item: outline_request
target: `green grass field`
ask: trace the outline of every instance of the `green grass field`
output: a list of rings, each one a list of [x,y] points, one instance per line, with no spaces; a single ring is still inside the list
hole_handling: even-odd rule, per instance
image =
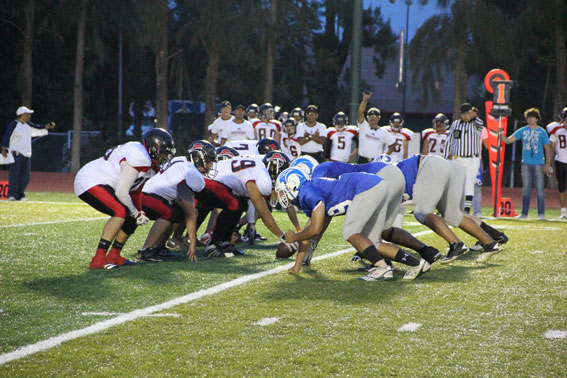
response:
[[[183,260],[130,266],[111,271],[91,271],[87,268],[106,219],[70,194],[29,193],[30,203],[0,203],[0,357],[19,348],[107,321],[112,322],[131,312],[136,319],[0,365],[0,377],[124,376],[300,377],[377,377],[381,376],[414,377],[565,377],[567,373],[567,244],[567,222],[548,221],[488,220],[511,237],[503,252],[483,265],[475,264],[476,254],[470,253],[449,266],[434,264],[430,272],[414,281],[403,282],[404,267],[398,264],[393,282],[367,282],[357,279],[362,275],[350,261],[351,252],[315,262],[298,276],[288,275],[285,270],[146,316],[135,316],[137,310],[291,263],[274,259],[277,240],[259,223],[259,230],[269,240],[246,250],[247,255],[228,259],[200,259],[196,264]],[[334,220],[316,252],[316,257],[350,247],[341,237],[342,218]],[[425,242],[444,250],[445,243],[416,222],[412,216],[405,216],[406,229]],[[146,226],[137,230],[126,246],[122,255],[133,258],[150,228]],[[274,213],[283,228],[291,226],[284,212]],[[551,210],[545,215],[557,219],[559,212]],[[471,245],[474,240],[459,233]]]

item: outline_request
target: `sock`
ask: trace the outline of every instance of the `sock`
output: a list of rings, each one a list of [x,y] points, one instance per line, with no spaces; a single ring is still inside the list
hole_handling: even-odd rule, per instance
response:
[[[110,249],[109,255],[120,255],[120,253],[124,245],[123,243],[118,243],[120,242],[115,241],[112,246],[111,251]]]
[[[99,242],[99,244],[96,251],[96,255],[101,254],[104,256],[105,256],[108,249],[111,243],[110,241],[106,240],[105,240],[101,238]]]
[[[417,258],[401,249],[399,249],[394,260],[395,261],[410,266],[417,266],[419,265],[419,261]]]
[[[490,226],[484,222],[481,223],[481,228],[487,233],[494,239],[496,240],[497,239],[501,236],[502,233],[499,231]]]
[[[567,214],[567,208],[561,208],[561,214],[563,215]]]
[[[465,206],[464,210],[466,213],[470,213],[470,208],[471,210],[473,197],[474,196],[468,195],[466,196],[465,197]]]
[[[378,261],[383,260],[383,258],[378,251],[375,246],[371,245],[363,251],[360,255],[363,258],[370,261],[374,266]]]

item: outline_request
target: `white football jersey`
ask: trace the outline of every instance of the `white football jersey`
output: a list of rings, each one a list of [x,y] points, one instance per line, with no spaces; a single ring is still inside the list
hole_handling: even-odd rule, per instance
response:
[[[307,126],[305,122],[303,122],[297,125],[295,138],[303,137],[307,134],[313,135],[318,131],[320,137],[327,138],[327,129],[326,125],[318,122],[313,126]],[[302,152],[307,153],[317,153],[323,151],[323,145],[316,142],[312,140],[302,145]]]
[[[334,127],[329,128],[327,132],[327,138],[331,144],[330,159],[333,161],[344,162],[348,162],[351,153],[353,148],[353,142],[358,136],[358,129],[354,126],[347,126],[341,132]]]
[[[218,136],[219,142],[220,140],[221,135],[222,136],[224,129],[230,127],[234,118],[232,115],[228,120],[223,120],[222,117],[217,118],[208,128],[210,133],[215,134]]]
[[[232,120],[231,123],[224,127],[222,133],[220,137],[225,139],[228,141],[253,139],[255,138],[253,126],[249,122],[245,120],[241,123],[237,123]]]
[[[263,196],[270,196],[272,189],[272,180],[266,168],[261,159],[246,157],[237,157],[232,159],[220,161],[215,165],[216,172],[210,178],[223,184],[229,187],[236,196],[248,197],[248,193],[246,185],[249,181],[255,182],[260,192]]]
[[[550,136],[550,141],[555,143],[555,160],[563,163],[567,163],[567,130],[563,127],[555,128],[553,133]]]
[[[358,153],[361,156],[368,159],[373,159],[384,152],[387,152],[389,146],[395,143],[396,141],[384,128],[380,127],[373,129],[369,126],[368,122],[365,119],[362,123],[358,123],[359,142]]]
[[[440,134],[436,132],[433,128],[427,128],[422,133],[422,139],[425,143],[426,140],[429,141],[427,155],[432,155],[437,156],[444,157],[444,149],[445,143],[450,132],[446,131]]]
[[[556,130],[562,127],[562,124],[558,122],[554,121],[555,122],[552,122],[547,125],[546,126],[546,130],[550,136],[555,130]]]
[[[134,191],[142,187],[146,181],[152,177],[156,172],[152,167],[151,159],[145,147],[139,142],[129,142],[108,150],[103,157],[92,161],[88,163],[80,169],[75,178],[74,185],[75,194],[79,196],[91,188],[97,185],[108,185],[114,189],[116,189],[120,176],[121,169],[120,165],[122,161],[126,161],[130,165],[138,171],[137,178],[129,191]]]
[[[164,170],[147,181],[143,189],[144,193],[157,195],[171,202],[175,201],[178,197],[177,190],[177,185],[184,182],[194,193],[202,191],[205,185],[203,176],[191,162],[187,161],[186,157],[176,157],[166,166]]]
[[[239,154],[239,156],[244,156],[259,155],[259,152],[257,148],[257,140],[237,140],[235,141],[231,141],[224,144],[229,147],[234,148]]]
[[[291,162],[301,155],[301,146],[294,134],[291,138],[286,132],[282,132],[282,151],[290,158]]]
[[[257,135],[257,139],[260,140],[266,138],[276,139],[277,132],[279,131],[281,134],[282,128],[281,123],[276,120],[270,120],[269,122],[265,122],[261,120],[257,120],[259,121],[254,122],[253,126],[256,131]]]
[[[396,145],[393,151],[390,155],[394,161],[399,161],[404,159],[404,142],[406,141],[410,142],[413,135],[412,131],[406,128],[402,128],[399,132],[395,132],[390,126],[385,126],[383,129],[387,131],[396,141]]]

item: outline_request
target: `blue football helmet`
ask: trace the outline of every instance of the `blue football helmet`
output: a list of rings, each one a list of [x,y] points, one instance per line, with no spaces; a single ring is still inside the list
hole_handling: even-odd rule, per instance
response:
[[[295,159],[290,165],[290,167],[296,167],[300,169],[306,174],[308,178],[311,178],[313,171],[318,164],[319,166],[319,164],[316,159],[312,157],[307,155],[303,155]]]
[[[217,159],[218,161],[227,160],[231,159],[240,155],[238,151],[231,147],[227,146],[221,146],[216,149]]]
[[[291,167],[281,172],[277,178],[274,189],[278,197],[278,201],[283,208],[287,208],[291,205],[291,201],[295,200],[297,197],[301,186],[308,178],[302,170],[296,167]]]
[[[373,160],[375,161],[373,162],[393,163],[394,162],[393,158],[390,155],[386,154],[381,154]]]

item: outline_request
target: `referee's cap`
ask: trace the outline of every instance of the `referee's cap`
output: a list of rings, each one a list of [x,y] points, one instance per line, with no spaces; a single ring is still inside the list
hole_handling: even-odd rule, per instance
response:
[[[463,103],[460,107],[460,113],[465,113],[473,109],[472,105],[470,103]]]

